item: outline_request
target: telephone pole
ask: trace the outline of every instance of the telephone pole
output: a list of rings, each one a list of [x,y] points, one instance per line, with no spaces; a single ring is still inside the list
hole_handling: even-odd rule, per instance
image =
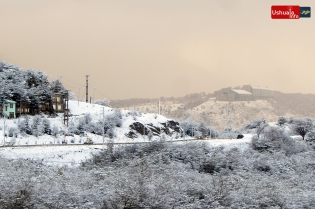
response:
[[[158,110],[158,114],[160,114],[160,99],[159,97]]]
[[[89,75],[86,75],[86,103],[88,103],[88,79]]]
[[[231,124],[232,120],[230,114],[231,113],[230,106],[229,107],[230,103],[229,103],[227,110],[227,116],[225,120],[227,121],[227,129],[228,127],[230,138],[231,136],[231,131],[232,127]]]

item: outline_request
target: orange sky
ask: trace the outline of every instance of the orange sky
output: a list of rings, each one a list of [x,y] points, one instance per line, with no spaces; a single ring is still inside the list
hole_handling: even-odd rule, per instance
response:
[[[314,83],[315,73],[315,17],[293,20],[271,20],[270,15],[270,5],[295,5],[315,7],[315,1],[272,1],[208,0],[160,0],[156,1],[140,0],[88,0],[0,0],[1,9],[0,16],[0,60],[17,65],[25,69],[42,70],[53,79],[62,76],[61,81],[78,96],[80,86],[80,97],[84,97],[85,74],[90,75],[90,96],[97,98],[120,99],[141,97],[145,98],[177,96],[200,92],[212,92],[221,88],[246,84],[258,85],[286,92],[315,93]]]

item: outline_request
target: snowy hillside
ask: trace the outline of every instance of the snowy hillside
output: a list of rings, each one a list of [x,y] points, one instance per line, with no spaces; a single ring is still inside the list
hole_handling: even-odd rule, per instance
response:
[[[21,133],[21,131],[17,130],[17,137],[9,136],[10,129],[19,129],[19,124],[23,118],[6,120],[5,131],[7,136],[5,140],[7,145],[14,142],[15,146],[22,145],[44,145],[61,144],[64,140],[69,144],[83,144],[89,137],[94,143],[103,143],[101,127],[104,118],[105,126],[108,125],[112,130],[111,135],[105,133],[104,143],[108,142],[109,140],[116,143],[133,142],[140,142],[158,139],[163,136],[166,140],[173,140],[180,139],[180,129],[177,122],[170,120],[163,116],[156,114],[152,114],[140,113],[136,111],[120,110],[102,106],[100,105],[69,100],[69,107],[71,116],[69,119],[69,127],[66,127],[63,123],[63,114],[58,114],[58,116],[54,118],[45,117],[49,120],[52,131],[57,130],[56,136],[40,133],[36,136]],[[95,125],[93,132],[76,130],[84,118],[89,118],[89,124],[83,124],[85,125],[84,129],[89,128],[88,125],[92,126]],[[0,137],[3,136],[3,119],[1,119],[0,123],[2,127],[0,133]],[[174,122],[175,125],[171,126],[169,124],[170,121]],[[125,136],[129,133],[133,133],[131,137]],[[3,137],[1,137],[0,143],[3,144]],[[136,123],[139,127],[131,126]],[[30,122],[31,124],[34,117],[31,117]],[[33,128],[32,123],[29,128]],[[109,120],[111,124],[107,124]],[[172,129],[172,128],[177,129],[177,131]],[[151,131],[152,136],[149,135]]]
[[[218,131],[222,130],[227,127],[227,109],[231,110],[230,111],[231,124],[233,129],[237,129],[248,123],[253,120],[257,119],[262,118],[269,122],[277,121],[280,116],[283,116],[288,118],[292,117],[296,117],[300,118],[306,116],[302,114],[299,114],[295,111],[279,112],[280,107],[275,108],[275,105],[270,101],[265,100],[247,101],[236,101],[232,102],[220,101],[215,101],[212,97],[206,101],[202,103],[191,108],[187,108],[185,102],[169,101],[162,101],[160,105],[161,105],[161,113],[166,116],[180,121],[184,118],[191,118],[196,121],[203,121],[207,125],[214,127],[214,129]],[[142,103],[144,104],[135,105],[131,107],[122,107],[128,109],[136,109],[142,112],[154,113],[158,112],[158,107],[157,103]]]
[[[16,159],[20,158],[32,160],[39,160],[48,165],[56,165],[61,166],[65,165],[72,166],[78,166],[81,162],[91,158],[91,153],[95,153],[104,148],[102,135],[85,131],[84,134],[78,135],[71,133],[71,127],[66,127],[63,123],[63,114],[59,114],[58,117],[52,118],[45,116],[50,123],[52,131],[51,135],[40,133],[36,136],[24,133],[20,131],[23,118],[6,120],[5,132],[6,134],[5,140],[6,148],[0,150],[0,155],[10,159]],[[156,140],[163,138],[168,141],[182,140],[179,133],[172,129],[172,125],[167,125],[171,120],[161,115],[146,113],[140,113],[133,111],[121,110],[121,119],[119,127],[114,127],[114,137],[104,137],[104,142],[122,143],[145,142]],[[89,123],[103,121],[103,109],[104,111],[104,120],[117,113],[117,110],[99,105],[73,101],[69,101],[69,105],[71,116],[69,120],[69,124],[75,124],[90,115],[92,121]],[[252,135],[245,135],[245,138],[241,140],[212,140],[204,141],[211,146],[224,146],[227,148],[237,147],[243,149],[247,149]],[[144,124],[144,131],[152,130],[162,130],[167,128],[168,132],[162,132],[158,135],[157,133],[150,139],[147,132],[144,136],[131,128],[135,123]],[[94,143],[100,145],[86,146],[81,146],[89,137]],[[0,144],[4,145],[3,136],[3,118],[0,122],[2,126],[0,133]],[[29,123],[31,128],[34,128],[34,123],[36,116],[32,116]],[[131,131],[136,134],[134,139],[126,136]],[[13,136],[8,136],[12,129],[16,131]],[[69,146],[63,146],[61,141],[66,141]],[[192,140],[191,137],[186,136],[184,140]],[[58,133],[54,133],[54,130],[58,130]],[[173,121],[174,125],[177,122]]]

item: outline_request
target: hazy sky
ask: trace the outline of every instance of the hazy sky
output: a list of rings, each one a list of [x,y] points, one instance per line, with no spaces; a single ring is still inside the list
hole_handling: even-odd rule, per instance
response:
[[[315,93],[315,16],[296,20],[273,20],[270,16],[271,5],[292,5],[309,6],[315,9],[315,1],[292,1],[212,0],[111,0],[0,0],[0,60],[17,65],[25,69],[42,70],[53,79],[62,76],[61,81],[78,96],[80,87],[81,98],[83,96],[86,74],[90,75],[90,95],[99,98],[120,99],[141,97],[178,96],[200,92],[211,92],[226,87],[248,84],[266,87],[285,92]]]

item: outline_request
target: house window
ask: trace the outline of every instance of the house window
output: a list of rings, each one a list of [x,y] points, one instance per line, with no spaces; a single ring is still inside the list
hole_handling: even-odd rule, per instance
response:
[[[10,104],[10,108],[13,108],[13,104]]]
[[[6,105],[4,110],[7,111],[7,107]]]

